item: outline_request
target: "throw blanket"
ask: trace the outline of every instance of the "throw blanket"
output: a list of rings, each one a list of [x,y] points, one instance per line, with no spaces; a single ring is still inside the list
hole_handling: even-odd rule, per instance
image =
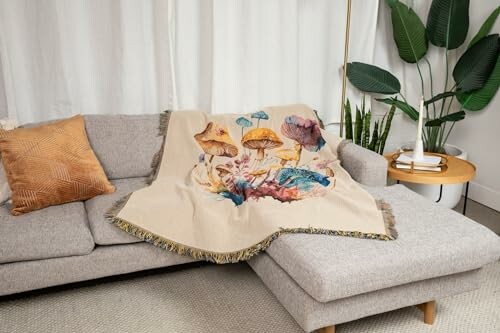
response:
[[[133,235],[165,249],[218,263],[236,262],[247,259],[268,247],[273,240],[285,233],[312,233],[385,240],[394,239],[393,218],[388,205],[377,201],[348,175],[341,166],[337,156],[337,149],[342,139],[322,130],[314,111],[302,104],[270,108],[244,116],[235,114],[215,115],[192,111],[166,113],[163,118],[165,137],[163,152],[156,162],[159,166],[150,186],[132,193],[111,208],[107,216],[116,226]]]

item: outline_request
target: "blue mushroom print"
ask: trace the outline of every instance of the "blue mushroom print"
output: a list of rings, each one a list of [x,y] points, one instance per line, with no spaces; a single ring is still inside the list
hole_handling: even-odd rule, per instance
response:
[[[252,121],[251,121],[244,117],[240,117],[236,119],[236,124],[240,126],[241,126],[242,130],[241,134],[242,138],[244,133],[244,128],[247,128],[252,126],[253,125]]]
[[[268,120],[269,118],[268,114],[266,112],[262,111],[259,111],[252,114],[251,113],[251,118],[258,119],[257,122],[257,128],[259,128],[260,122],[261,119]]]
[[[321,174],[317,172],[312,171],[303,169],[291,168],[283,168],[278,172],[277,179],[279,185],[287,187],[292,187],[297,186],[300,190],[305,191],[309,190],[315,183],[319,183],[321,185],[325,187],[329,185],[330,181],[327,176]]]

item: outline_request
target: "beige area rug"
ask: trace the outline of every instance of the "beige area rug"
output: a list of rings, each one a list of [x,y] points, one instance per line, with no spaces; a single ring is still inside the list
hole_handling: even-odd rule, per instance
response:
[[[27,332],[34,333],[43,332],[132,332],[137,333],[204,332],[284,332],[291,333],[303,331],[245,263],[236,265],[211,266],[161,274],[41,295],[13,301],[0,301],[0,333]],[[337,333],[435,333],[491,333],[500,332],[500,262],[486,268],[483,273],[484,279],[482,289],[438,301],[437,322],[432,326],[423,325],[421,312],[414,307],[406,308],[343,324],[337,326]]]

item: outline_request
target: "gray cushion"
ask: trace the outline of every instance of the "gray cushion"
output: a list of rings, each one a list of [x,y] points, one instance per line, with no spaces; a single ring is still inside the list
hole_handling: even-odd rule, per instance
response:
[[[384,157],[374,152],[355,144],[350,141],[344,140],[339,146],[338,150],[339,158],[341,161],[341,165],[346,169],[353,179],[362,184],[370,186],[386,186],[387,182],[387,172],[388,162]]]
[[[295,282],[292,278],[267,255],[263,253],[250,259],[249,264],[259,277],[303,329],[308,332],[324,327],[354,320],[364,317],[434,300],[440,300],[447,297],[479,288],[481,278],[479,270],[464,272],[405,284],[327,302],[319,302],[313,298],[299,286]],[[412,330],[395,328],[389,332],[415,332]],[[422,329],[416,332],[426,332],[428,328],[422,323],[416,323],[421,325]],[[442,332],[434,329],[429,329],[428,332]],[[476,332],[464,330],[459,332]],[[440,310],[446,309],[443,306]],[[362,332],[371,332],[366,330]]]
[[[135,177],[147,177],[151,172],[151,162],[154,155],[160,150],[163,139],[159,134],[159,114],[152,115],[85,115],[86,129],[89,141],[96,155],[104,169],[109,179],[115,179]]]
[[[396,218],[396,228],[399,234],[398,239],[393,241],[371,240],[321,235],[312,235],[298,234],[282,236],[273,242],[267,251],[270,257],[292,277],[307,293],[320,302],[325,302],[403,284],[471,270],[481,267],[488,263],[500,259],[500,237],[485,227],[449,209],[442,207],[407,189],[402,184],[389,187],[368,189],[377,197],[382,197],[391,204]]]
[[[0,296],[79,281],[83,281],[108,276],[121,274],[155,268],[171,266],[195,261],[192,257],[184,256],[158,248],[148,243],[140,243],[139,244],[108,246],[98,246],[89,255],[81,256],[49,259],[0,265]],[[0,332],[6,332],[2,328],[0,319]]]
[[[101,245],[123,244],[136,243],[142,240],[128,234],[112,224],[103,216],[109,208],[118,200],[130,193],[146,186],[146,178],[129,178],[110,181],[116,188],[115,192],[111,194],[98,196],[85,202],[90,228],[96,244]]]
[[[87,219],[83,202],[76,202],[46,208],[18,216],[12,216],[9,211],[9,205],[0,206],[0,263],[80,255],[90,254],[94,247],[94,242],[88,226]]]

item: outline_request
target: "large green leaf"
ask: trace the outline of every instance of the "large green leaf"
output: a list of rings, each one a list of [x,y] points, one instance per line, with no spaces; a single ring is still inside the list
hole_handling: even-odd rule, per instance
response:
[[[409,63],[416,63],[427,53],[428,47],[428,43],[426,35],[426,30],[424,25],[416,13],[410,8],[404,4],[398,1],[391,3],[391,14],[393,30],[393,37],[397,46],[399,55],[401,59]]]
[[[472,91],[477,89],[481,89],[485,84],[493,70],[497,61],[499,48],[498,34],[494,34],[483,38],[477,42],[464,52],[456,64],[453,72],[453,76],[458,90],[463,93]]]
[[[419,113],[410,105],[403,101],[401,101],[395,98],[385,98],[383,99],[376,99],[376,100],[389,105],[393,106],[393,105],[409,116],[412,120],[416,121],[419,117]]]
[[[353,135],[352,116],[351,107],[349,99],[347,97],[347,100],[345,104],[345,127],[346,139],[349,140],[353,140]]]
[[[478,32],[470,42],[468,46],[468,48],[469,48],[478,41],[484,37],[488,35],[494,25],[497,18],[500,13],[500,6],[494,10],[486,20],[481,27]]]
[[[365,92],[371,92],[385,94],[395,94],[400,92],[401,86],[399,80],[389,72],[376,66],[371,65],[358,62],[347,63],[347,76],[350,82],[358,89]]]
[[[354,143],[359,145],[361,144],[361,140],[363,125],[363,117],[360,110],[358,106],[356,106],[355,124],[354,133]]]
[[[469,0],[433,0],[428,14],[427,23],[427,36],[430,42],[435,45],[440,47],[444,47],[448,50],[458,48],[464,42],[467,35],[469,24]]]
[[[448,92],[441,93],[428,100],[424,102],[425,107],[426,106],[442,99],[445,98],[451,97],[456,95],[456,92],[452,91],[448,91]]]
[[[500,84],[500,56],[497,57],[497,61],[492,73],[485,84],[481,89],[477,90],[467,93],[460,93],[456,96],[458,100],[462,105],[462,107],[470,111],[476,111],[481,110],[488,105],[493,98],[497,92]]]
[[[445,122],[454,122],[462,120],[465,118],[465,113],[464,111],[460,111],[458,112],[452,113],[442,117],[427,121],[424,125],[430,127],[436,126],[440,126]]]

